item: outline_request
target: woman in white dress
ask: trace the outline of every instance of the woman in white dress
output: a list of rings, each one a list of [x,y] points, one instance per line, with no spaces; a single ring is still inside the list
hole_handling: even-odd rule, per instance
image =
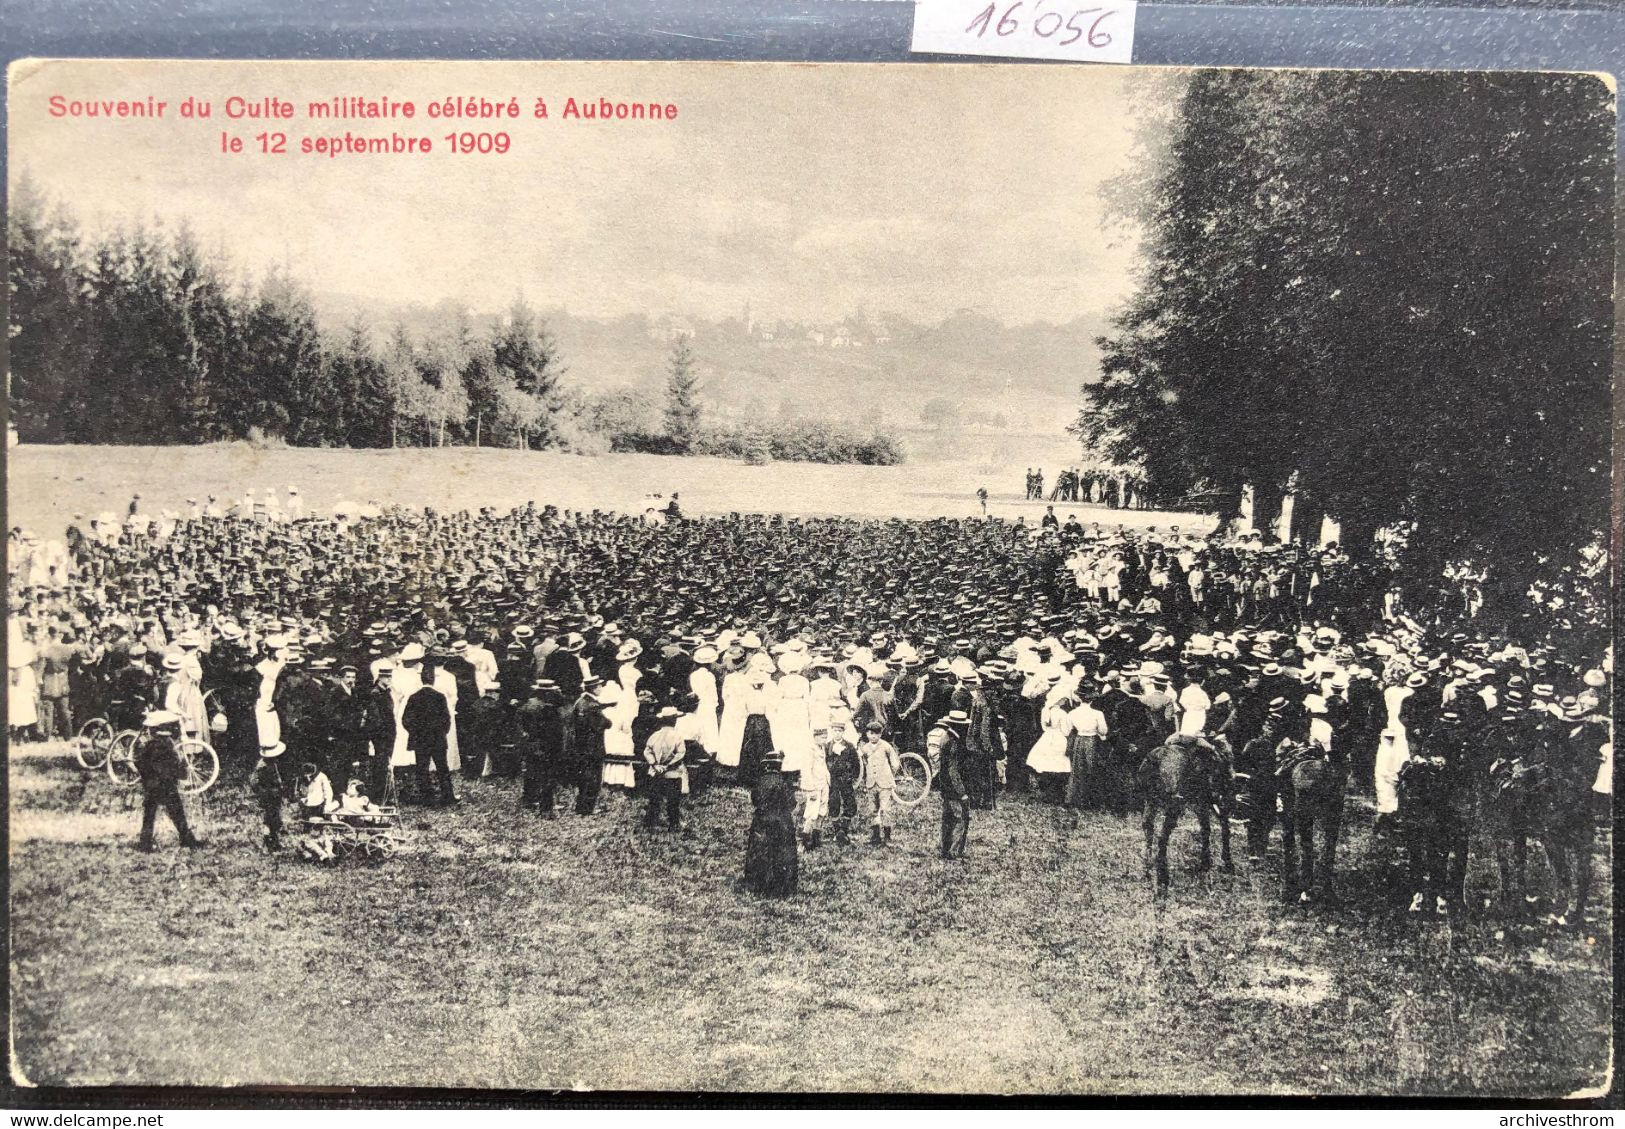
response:
[[[1388,721],[1380,737],[1374,768],[1374,785],[1378,823],[1384,825],[1392,821],[1398,809],[1397,786],[1400,771],[1409,759],[1408,735],[1402,716],[1406,701],[1428,681],[1420,671],[1410,675],[1403,684],[1391,685],[1384,690],[1384,700]]]
[[[815,746],[810,708],[810,684],[801,672],[805,666],[805,658],[794,652],[784,654],[780,664],[782,674],[778,682],[778,694],[768,716],[773,747],[784,755],[782,770],[786,775],[807,771]]]
[[[695,669],[691,672],[689,680],[690,691],[699,700],[694,712],[699,743],[711,757],[720,757],[719,702],[718,684],[712,666],[719,659],[716,649],[709,645],[703,645],[694,652]]]
[[[446,699],[448,708],[453,718],[457,717],[458,689],[455,677],[442,666],[436,669],[434,688],[442,693]],[[455,772],[460,770],[460,750],[457,726],[453,724],[450,728],[447,738],[447,764],[450,771]]]
[[[265,644],[273,649],[254,666],[259,678],[258,694],[255,707],[255,716],[258,741],[261,748],[269,748],[281,743],[280,717],[274,704],[278,680],[286,664],[285,638],[281,636],[266,637]],[[399,704],[397,700],[396,714],[398,738],[404,747],[404,731],[399,729]]]
[[[636,785],[634,746],[632,724],[638,712],[638,702],[635,696],[626,693],[618,683],[607,683],[599,690],[598,699],[604,707],[604,715],[612,724],[604,735],[605,761],[602,773],[602,781],[605,786],[631,790]]]
[[[396,659],[390,690],[395,714],[395,743],[391,756],[391,767],[416,767],[415,753],[408,749],[408,737],[402,721],[402,714],[406,700],[423,686],[421,662],[426,652],[420,644],[412,643],[407,645]]]
[[[619,664],[617,672],[617,679],[626,695],[635,700],[643,673],[635,663],[642,653],[642,645],[634,639],[623,643],[617,651],[616,660]]]
[[[172,653],[164,658],[164,667],[167,677],[163,698],[163,708],[179,717],[183,735],[206,740],[208,734],[208,719],[201,682],[201,672],[194,657],[189,663],[185,655]]]
[[[834,665],[827,661],[821,660],[813,665],[813,676],[809,684],[810,714],[811,724],[814,734],[825,733],[830,729],[832,710],[842,704],[841,686],[834,676]]]
[[[1038,776],[1041,793],[1056,795],[1071,771],[1071,763],[1067,755],[1068,741],[1072,731],[1071,712],[1078,703],[1070,698],[1062,698],[1044,706],[1041,715],[1041,732],[1026,758],[1026,767]]]
[[[745,670],[736,670],[726,674],[723,679],[720,693],[722,709],[718,738],[719,745],[718,764],[728,768],[737,768],[740,762],[746,714],[746,701],[750,688],[749,678]]]
[[[8,628],[8,724],[14,737],[24,728],[37,726],[39,720],[38,707],[38,680],[33,667],[37,654],[33,644],[24,638],[20,622],[11,619]]]

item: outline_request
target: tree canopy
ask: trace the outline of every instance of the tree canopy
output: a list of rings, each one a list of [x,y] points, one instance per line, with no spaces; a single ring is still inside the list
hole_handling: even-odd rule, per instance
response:
[[[1608,521],[1614,163],[1613,95],[1592,75],[1216,71],[1195,73],[1182,94],[1170,141],[1144,181],[1145,270],[1137,293],[1104,338],[1101,382],[1087,386],[1075,431],[1114,460],[1143,464],[1157,495],[1169,499],[1205,482],[1236,498],[1243,482],[1275,495],[1292,482],[1304,506],[1333,514],[1357,552],[1383,524],[1415,523],[1407,550],[1430,566],[1463,559],[1481,561],[1510,586],[1597,541]]]

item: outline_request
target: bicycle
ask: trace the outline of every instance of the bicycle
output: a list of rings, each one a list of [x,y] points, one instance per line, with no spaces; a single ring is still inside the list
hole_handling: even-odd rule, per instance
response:
[[[110,721],[102,717],[96,717],[87,721],[79,729],[72,742],[76,760],[83,769],[94,772],[103,769],[106,765],[111,748],[117,733]]]
[[[899,766],[894,775],[894,796],[898,804],[907,808],[913,808],[923,801],[930,792],[935,774],[930,760],[925,756],[911,751],[899,754]]]
[[[176,746],[184,767],[184,772],[178,787],[184,795],[195,795],[206,791],[214,785],[219,777],[220,763],[218,754],[208,742],[194,737],[183,737]],[[136,730],[125,730],[113,738],[105,766],[114,785],[129,787],[139,782],[140,777],[136,759],[141,733]]]

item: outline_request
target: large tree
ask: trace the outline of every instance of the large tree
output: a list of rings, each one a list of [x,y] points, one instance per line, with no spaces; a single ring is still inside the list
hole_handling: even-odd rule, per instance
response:
[[[1204,71],[1189,80],[1168,148],[1147,183],[1146,262],[1140,289],[1103,341],[1103,379],[1087,391],[1076,430],[1120,461],[1140,461],[1165,498],[1205,480],[1234,496],[1245,481],[1276,497],[1291,480],[1306,503],[1342,519],[1348,544],[1361,551],[1381,523],[1415,521],[1410,547],[1425,577],[1449,559],[1473,558],[1491,566],[1504,589],[1515,590],[1554,558],[1569,558],[1606,528],[1609,454],[1613,161],[1613,99],[1602,80],[1578,75]]]

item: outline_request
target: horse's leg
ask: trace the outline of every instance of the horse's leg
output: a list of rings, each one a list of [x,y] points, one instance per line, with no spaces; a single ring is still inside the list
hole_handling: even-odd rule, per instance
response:
[[[1168,852],[1170,839],[1182,809],[1176,800],[1165,801],[1162,817],[1162,823],[1158,839],[1156,865],[1157,871],[1157,882],[1159,891],[1166,891],[1170,884],[1170,878],[1168,864]]]
[[[1299,902],[1306,902],[1312,899],[1316,890],[1315,883],[1315,846],[1314,842],[1316,819],[1316,814],[1312,799],[1309,803],[1301,804],[1297,817],[1298,846],[1301,865],[1301,880]]]
[[[1322,816],[1324,830],[1321,860],[1320,894],[1324,901],[1335,902],[1337,896],[1335,886],[1335,856],[1341,830],[1343,791],[1342,784],[1339,779],[1334,794],[1327,799],[1327,807]]]
[[[1448,836],[1449,857],[1449,873],[1447,885],[1447,898],[1463,913],[1467,911],[1466,881],[1473,824],[1471,816],[1462,814],[1458,809],[1451,817]]]
[[[1296,838],[1297,824],[1292,797],[1291,785],[1287,784],[1283,787],[1282,796],[1285,803],[1279,820],[1282,832],[1282,900],[1290,903],[1296,890],[1297,869],[1296,850]]]
[[[1151,875],[1153,852],[1153,844],[1155,831],[1156,803],[1149,795],[1144,802],[1143,815],[1144,848],[1143,863],[1143,871],[1147,876]]]
[[[1211,847],[1211,816],[1209,805],[1204,802],[1199,802],[1196,811],[1199,826],[1200,844],[1200,851],[1198,869],[1199,873],[1205,873],[1211,870],[1212,866]]]
[[[1510,848],[1506,835],[1498,829],[1492,828],[1492,836],[1495,846],[1496,861],[1500,879],[1502,913],[1511,913],[1514,905],[1513,880],[1509,854]]]
[[[1469,843],[1467,834],[1458,833],[1453,835],[1449,850],[1448,867],[1448,879],[1446,885],[1446,899],[1460,912],[1465,913],[1467,908],[1466,895],[1466,876],[1467,872]]]
[[[1572,887],[1572,872],[1569,863],[1569,850],[1564,836],[1548,828],[1543,835],[1542,841],[1547,858],[1556,878],[1559,893],[1554,899],[1553,916],[1565,919],[1570,908]]]
[[[1576,831],[1576,865],[1577,873],[1574,910],[1574,924],[1583,930],[1585,922],[1585,914],[1593,873],[1592,843],[1593,839],[1589,810],[1583,813],[1584,824]]]
[[[1517,899],[1514,903],[1516,910],[1521,913],[1527,904],[1527,853],[1528,837],[1526,828],[1521,824],[1514,831],[1512,844],[1514,873]]]
[[[1426,877],[1431,846],[1428,840],[1432,830],[1426,826],[1422,816],[1414,812],[1407,818],[1402,814],[1402,826],[1408,859],[1408,871],[1411,896],[1408,911],[1414,913],[1421,912],[1426,899]]]
[[[1250,778],[1249,796],[1251,809],[1248,822],[1248,847],[1250,859],[1261,861],[1266,854],[1271,831],[1276,819],[1276,792],[1273,779],[1265,768],[1261,767]]]

